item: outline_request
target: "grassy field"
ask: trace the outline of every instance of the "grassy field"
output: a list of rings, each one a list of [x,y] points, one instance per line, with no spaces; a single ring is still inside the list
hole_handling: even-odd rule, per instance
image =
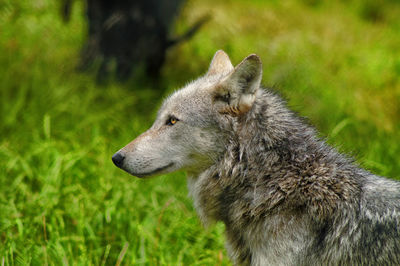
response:
[[[176,23],[175,33],[182,32],[199,17],[211,13],[212,19],[192,40],[170,50],[162,74],[164,91],[156,90],[140,75],[123,84],[112,81],[102,85],[96,85],[93,73],[80,73],[75,70],[80,50],[85,38],[85,25],[82,2],[75,3],[70,23],[64,24],[60,19],[58,1],[44,0],[1,0],[0,6],[0,265],[230,265],[224,247],[223,225],[219,224],[206,230],[202,227],[188,198],[184,172],[147,180],[139,180],[116,168],[111,161],[112,154],[151,125],[158,106],[165,95],[206,71],[211,57],[217,49],[225,49],[235,64],[250,53],[257,53],[264,62],[264,84],[281,92],[292,108],[310,120],[328,141],[342,151],[353,155],[360,164],[374,173],[400,179],[400,4],[394,0],[340,1],[296,0],[278,1],[224,1],[220,0],[188,1]]]

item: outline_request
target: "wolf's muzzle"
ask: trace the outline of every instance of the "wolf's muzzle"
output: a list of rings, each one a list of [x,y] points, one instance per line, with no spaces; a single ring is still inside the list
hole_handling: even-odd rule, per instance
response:
[[[126,157],[119,152],[115,153],[112,157],[112,159],[113,163],[118,167],[121,168],[122,165],[125,158]]]

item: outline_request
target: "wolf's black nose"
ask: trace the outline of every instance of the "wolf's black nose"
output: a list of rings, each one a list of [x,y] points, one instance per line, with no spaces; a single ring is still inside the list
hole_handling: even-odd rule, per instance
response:
[[[118,167],[121,167],[124,160],[125,156],[123,155],[119,152],[115,153],[112,157],[112,160],[114,164]]]

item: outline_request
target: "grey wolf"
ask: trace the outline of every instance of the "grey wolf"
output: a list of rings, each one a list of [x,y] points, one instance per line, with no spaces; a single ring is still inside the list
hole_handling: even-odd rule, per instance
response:
[[[244,59],[239,65],[233,67],[227,55],[222,51],[217,51],[206,74],[173,94],[165,100],[152,127],[115,154],[112,159],[117,166],[137,177],[144,177],[162,174],[182,169],[187,172],[189,191],[199,216],[205,225],[221,220],[226,226],[226,246],[230,257],[235,265],[400,265],[400,183],[373,174],[359,167],[349,158],[341,154],[318,137],[315,130],[289,109],[281,98],[270,90],[261,88],[262,66],[260,58],[253,54]]]

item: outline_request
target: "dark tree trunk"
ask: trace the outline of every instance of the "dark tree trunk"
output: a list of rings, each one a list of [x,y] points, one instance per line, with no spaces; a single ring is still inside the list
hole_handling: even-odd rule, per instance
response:
[[[101,80],[109,75],[111,70],[112,62],[115,62],[115,67],[117,77],[121,80],[127,79],[130,75],[133,69],[140,64],[144,64],[147,75],[153,78],[159,77],[160,70],[165,60],[166,50],[173,45],[191,37],[207,19],[205,18],[201,19],[184,34],[176,39],[169,39],[169,33],[175,16],[178,12],[183,0],[86,0],[87,5],[86,12],[88,23],[88,40],[81,52],[81,62],[80,69],[85,69],[96,60],[100,60],[100,67],[98,71],[98,80]],[[70,11],[71,0],[64,0],[63,8],[64,18],[66,18]]]

